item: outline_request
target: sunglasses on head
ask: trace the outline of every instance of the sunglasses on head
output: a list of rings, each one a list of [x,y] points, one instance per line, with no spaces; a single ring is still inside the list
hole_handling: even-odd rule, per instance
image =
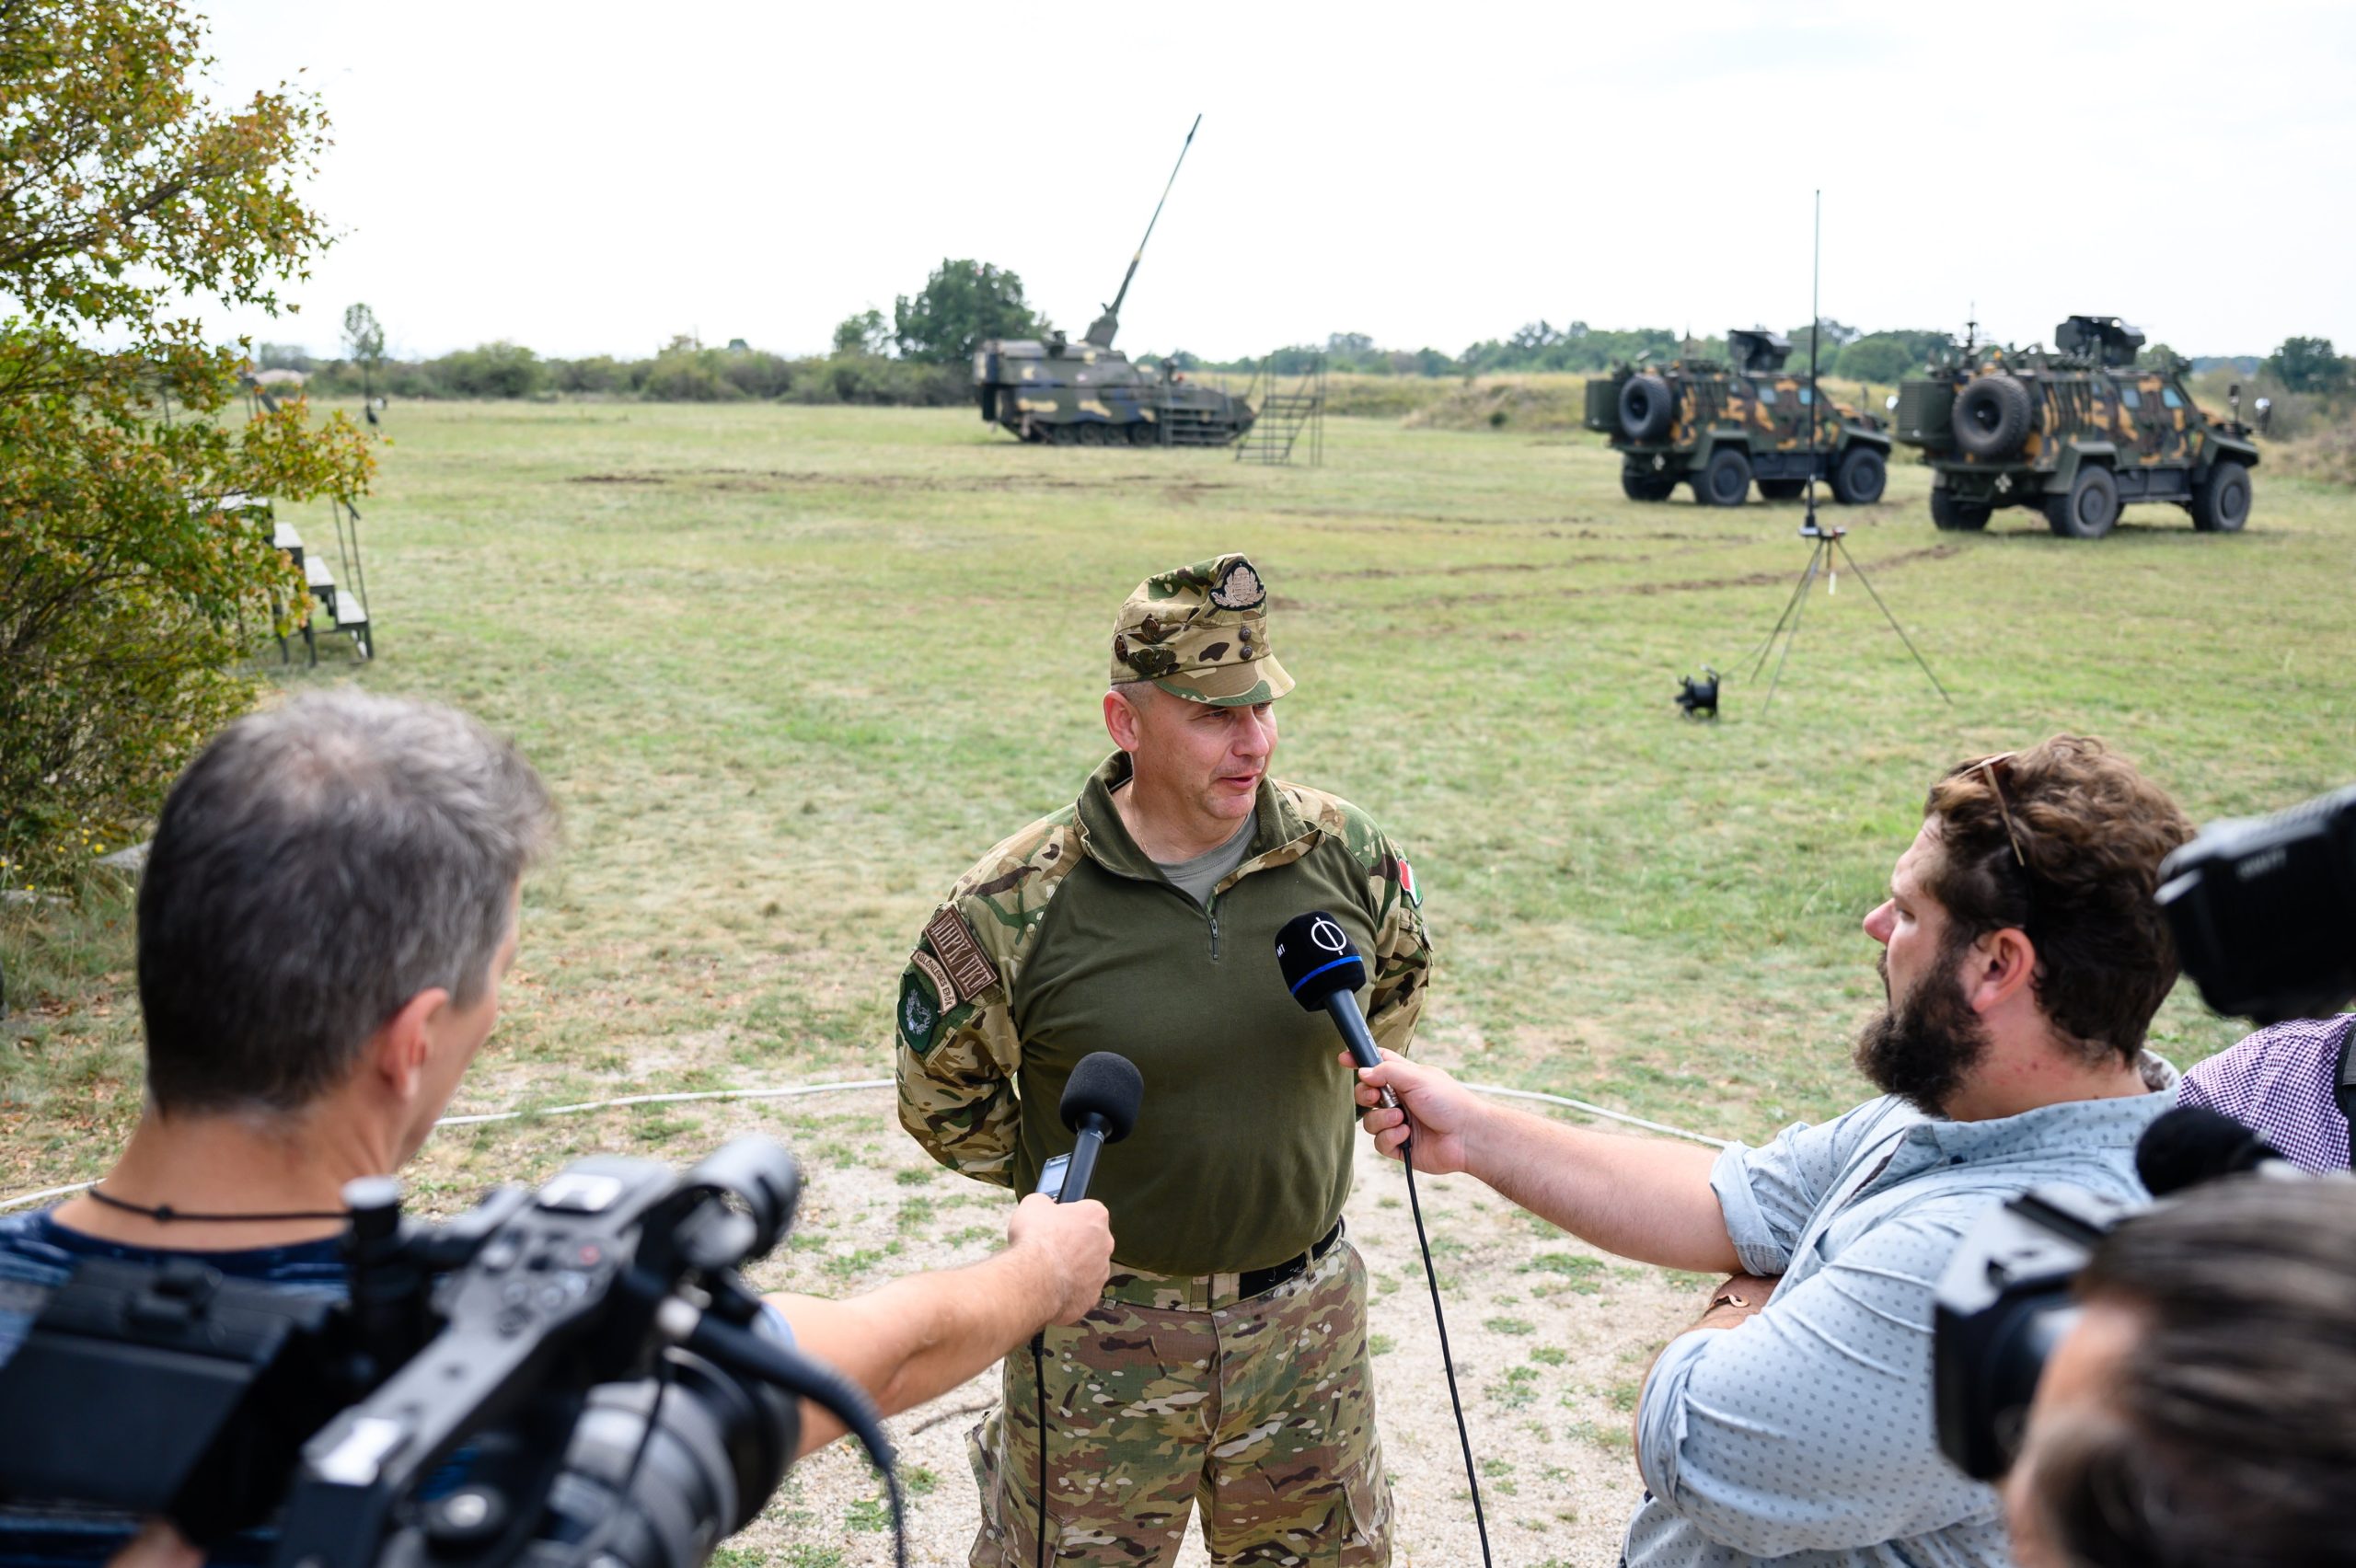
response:
[[[2016,752],[2007,751],[1962,764],[1950,770],[1949,778],[1958,778],[1975,771],[1984,772],[1999,809],[2016,864],[2026,870],[2026,859],[2015,823],[2011,816],[2006,798],[2006,786],[2012,776]]]

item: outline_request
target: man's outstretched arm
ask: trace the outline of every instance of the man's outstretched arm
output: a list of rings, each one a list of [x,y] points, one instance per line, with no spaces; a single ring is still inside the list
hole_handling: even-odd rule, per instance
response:
[[[1415,1169],[1431,1173],[1468,1171],[1524,1208],[1595,1245],[1629,1259],[1699,1273],[1730,1274],[1741,1266],[1710,1178],[1718,1155],[1709,1149],[1668,1140],[1594,1133],[1486,1101],[1435,1067],[1410,1063],[1386,1050],[1381,1066],[1358,1071],[1357,1102],[1367,1109],[1361,1122],[1381,1152],[1394,1157],[1412,1130]],[[1385,1086],[1395,1091],[1403,1111],[1382,1108],[1379,1090]]]
[[[1034,1193],[1020,1204],[1009,1227],[1010,1246],[989,1259],[964,1267],[909,1275],[843,1302],[781,1293],[766,1297],[789,1321],[798,1348],[838,1370],[867,1392],[885,1417],[935,1399],[987,1368],[1048,1323],[1075,1321],[1097,1301],[1108,1276],[1113,1244],[1107,1210],[1095,1200],[1062,1205]],[[804,1401],[799,1458],[846,1431],[835,1417]]]

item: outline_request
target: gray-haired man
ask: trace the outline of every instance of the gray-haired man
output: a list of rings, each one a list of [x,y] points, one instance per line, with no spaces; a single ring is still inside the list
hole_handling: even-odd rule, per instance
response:
[[[554,814],[542,781],[514,748],[453,710],[346,691],[308,697],[233,724],[190,767],[167,799],[139,894],[138,974],[147,1046],[148,1103],[130,1143],[99,1183],[55,1210],[0,1218],[0,1362],[13,1355],[44,1298],[91,1256],[145,1262],[194,1255],[224,1274],[317,1292],[341,1290],[342,1183],[395,1170],[419,1149],[496,1022],[502,980],[515,954],[521,876],[553,839]],[[772,1296],[799,1344],[861,1383],[887,1414],[930,1399],[974,1376],[1047,1323],[1074,1320],[1095,1301],[1108,1274],[1112,1238],[1103,1205],[1036,1200],[1016,1211],[1006,1251],[964,1270],[907,1277],[846,1303]],[[0,1514],[0,1561],[48,1553],[61,1526],[21,1508]],[[802,1452],[841,1434],[832,1418],[804,1405]],[[66,1530],[76,1556],[105,1540],[84,1518]]]

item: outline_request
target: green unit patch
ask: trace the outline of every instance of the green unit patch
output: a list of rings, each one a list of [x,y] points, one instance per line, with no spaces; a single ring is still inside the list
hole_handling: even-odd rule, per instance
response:
[[[923,972],[912,964],[904,974],[900,990],[897,1017],[903,1043],[921,1055],[929,1053],[939,1041],[944,1013],[933,986]]]

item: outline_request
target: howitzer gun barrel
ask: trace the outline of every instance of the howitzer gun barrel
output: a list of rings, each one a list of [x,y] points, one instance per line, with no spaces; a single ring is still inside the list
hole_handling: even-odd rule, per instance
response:
[[[1117,329],[1119,313],[1141,259],[1143,251],[1149,240],[1202,118],[1199,112],[1190,128],[1164,190],[1128,266],[1114,300],[1105,306],[1104,313],[1091,325],[1084,340],[1097,348],[1110,348]]]

